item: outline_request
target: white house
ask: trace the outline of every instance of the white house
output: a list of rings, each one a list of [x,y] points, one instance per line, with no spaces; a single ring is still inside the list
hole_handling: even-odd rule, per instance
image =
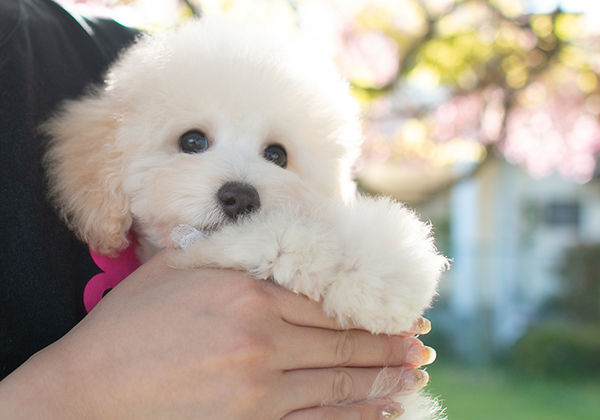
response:
[[[568,181],[556,175],[543,179],[534,179],[521,168],[507,163],[503,158],[491,157],[473,173],[442,192],[431,196],[423,202],[410,204],[426,219],[432,220],[440,242],[439,246],[453,259],[452,267],[442,280],[439,297],[434,308],[428,314],[434,325],[446,334],[458,354],[470,359],[485,359],[510,347],[536,319],[542,306],[553,296],[561,292],[557,270],[566,248],[582,242],[600,242],[600,180],[595,179],[584,185]]]

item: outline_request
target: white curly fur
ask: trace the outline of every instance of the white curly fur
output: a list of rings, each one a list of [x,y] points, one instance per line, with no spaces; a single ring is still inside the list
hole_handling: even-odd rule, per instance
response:
[[[213,266],[241,269],[260,279],[270,278],[287,288],[321,301],[326,312],[344,325],[352,323],[375,333],[397,333],[408,329],[432,301],[440,274],[448,262],[435,249],[430,228],[403,206],[388,199],[356,196],[350,177],[351,166],[359,151],[361,136],[358,107],[332,65],[295,38],[245,23],[206,19],[167,34],[145,37],[127,51],[109,71],[105,85],[77,101],[68,102],[43,128],[52,138],[46,159],[52,197],[64,218],[80,237],[98,252],[111,256],[128,245],[128,232],[133,229],[138,240],[137,252],[144,262],[163,247],[174,247],[169,234],[182,223],[204,233],[188,248],[171,250],[171,265],[181,268]],[[229,223],[216,198],[217,191],[226,182],[250,183],[260,194],[260,210]],[[396,397],[407,408],[403,418],[412,420],[434,418],[436,404],[430,398],[412,391]],[[209,136],[209,150],[199,154],[181,153],[177,139],[190,129],[200,129]],[[262,158],[263,149],[274,142],[287,149],[288,166],[284,169]],[[394,386],[382,376],[370,397],[385,394]]]

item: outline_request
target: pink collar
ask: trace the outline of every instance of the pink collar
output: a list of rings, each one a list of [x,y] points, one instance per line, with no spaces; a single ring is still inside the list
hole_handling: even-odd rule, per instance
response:
[[[89,313],[102,298],[107,293],[124,279],[136,270],[141,264],[135,252],[136,239],[130,236],[130,246],[122,251],[114,258],[107,257],[96,253],[90,249],[90,255],[95,263],[103,272],[96,275],[88,282],[84,290],[83,298],[86,311]]]

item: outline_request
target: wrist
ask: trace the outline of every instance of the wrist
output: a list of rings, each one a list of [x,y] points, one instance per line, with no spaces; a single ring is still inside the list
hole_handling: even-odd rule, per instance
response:
[[[90,401],[81,400],[77,394],[77,388],[82,385],[77,383],[78,378],[72,377],[61,362],[55,358],[52,346],[39,352],[33,356],[0,383],[0,410],[3,419],[12,420],[26,419],[31,420],[42,419],[46,420],[71,419],[75,420],[89,418],[88,414],[85,409],[85,403]]]

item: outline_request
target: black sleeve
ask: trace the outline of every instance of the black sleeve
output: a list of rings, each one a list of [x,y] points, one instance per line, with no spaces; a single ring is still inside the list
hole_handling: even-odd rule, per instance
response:
[[[46,183],[41,162],[47,140],[35,131],[63,99],[78,97],[90,83],[101,83],[105,71],[121,49],[132,42],[138,32],[108,20],[76,19],[51,0],[0,0],[0,380],[33,354],[61,337],[86,315],[82,299],[83,289],[87,280],[100,271],[92,261],[86,246],[77,240],[58,217],[47,200]]]

